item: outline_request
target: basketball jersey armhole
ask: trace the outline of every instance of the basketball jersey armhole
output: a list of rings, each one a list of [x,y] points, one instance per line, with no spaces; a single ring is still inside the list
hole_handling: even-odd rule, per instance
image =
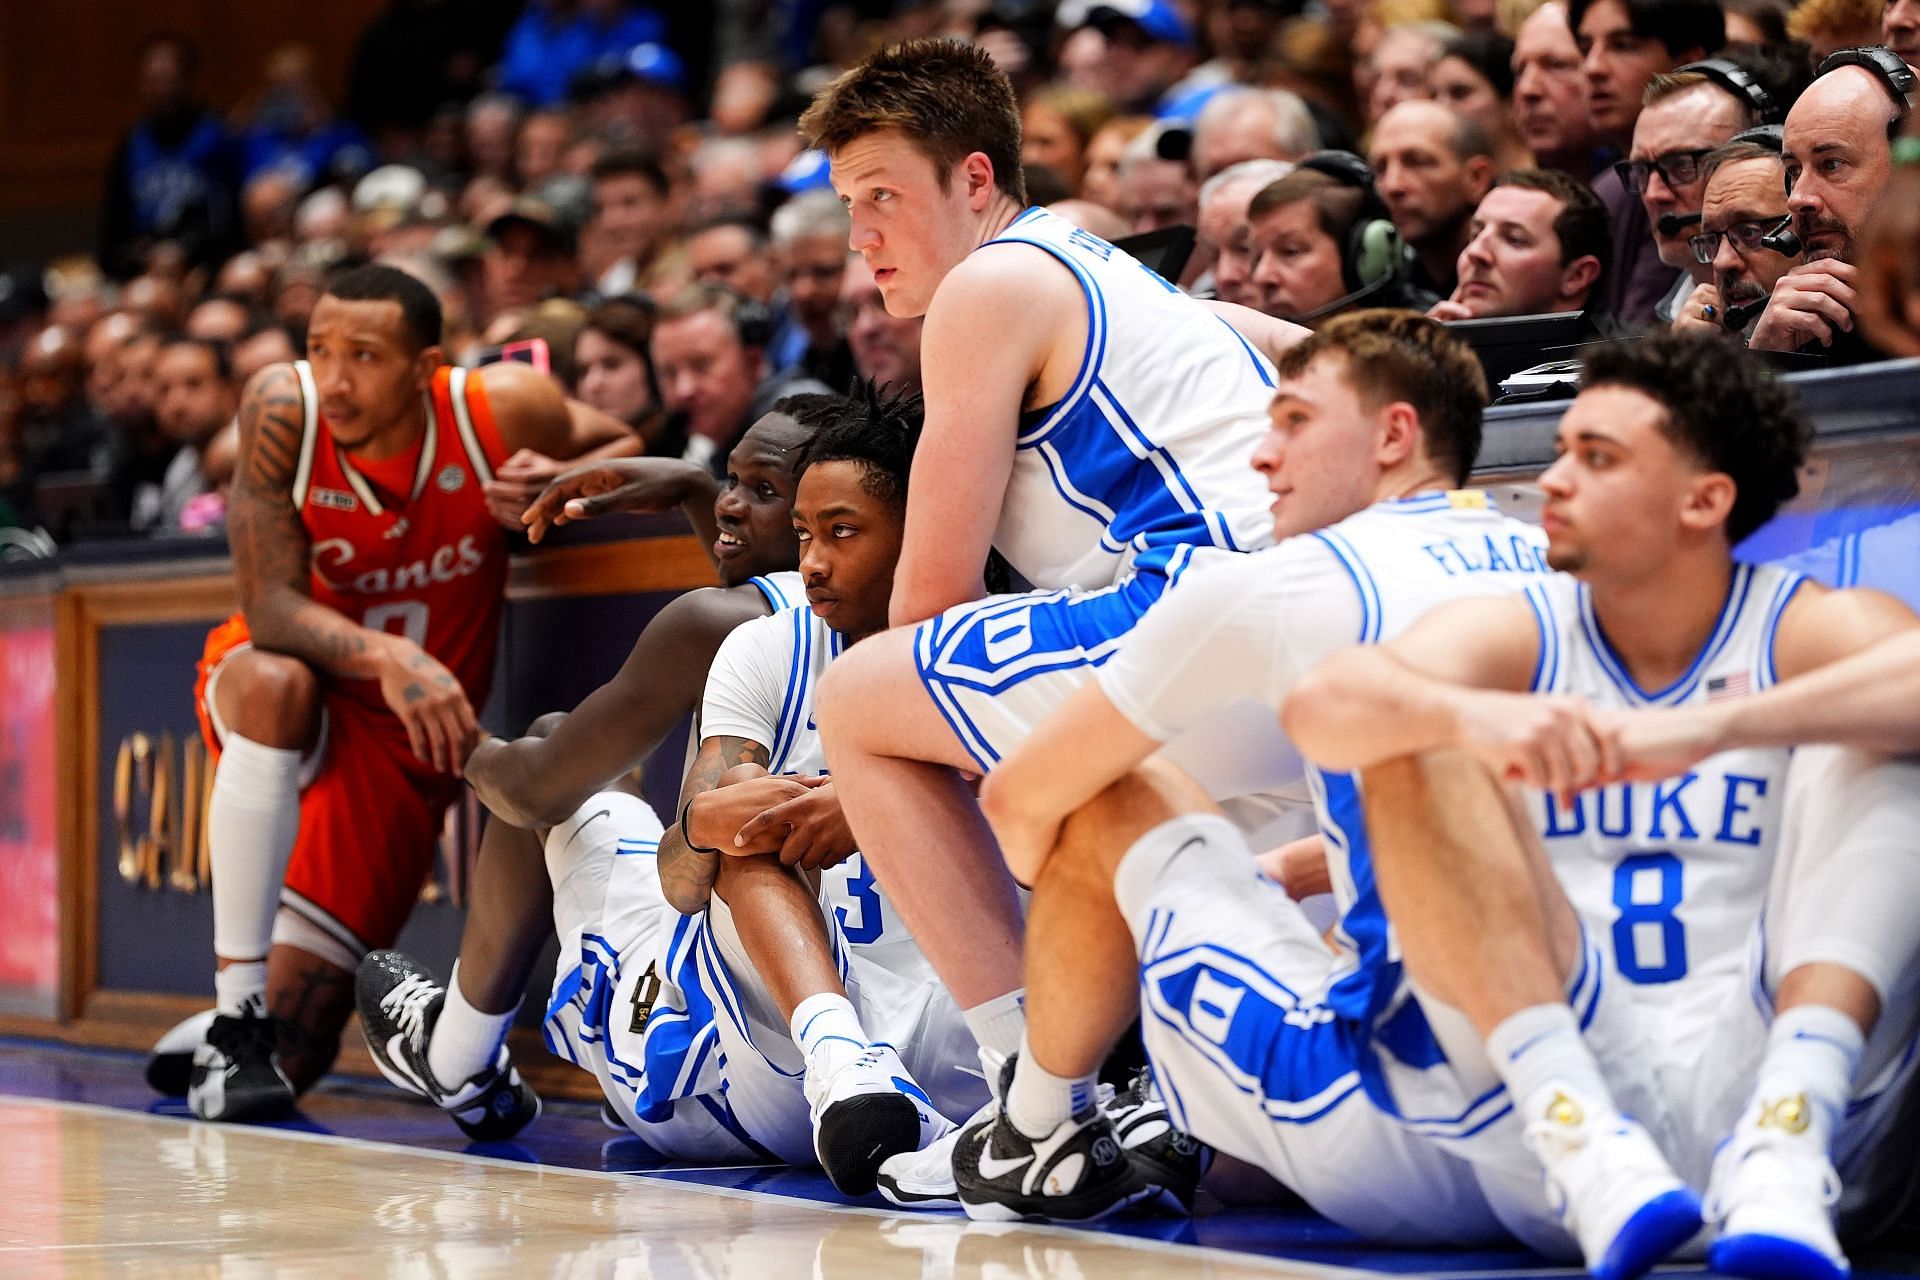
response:
[[[483,483],[492,481],[496,468],[506,459],[507,454],[481,380],[473,376],[473,371],[455,367],[446,372],[446,399],[464,450],[476,474]]]
[[[298,510],[304,507],[311,482],[317,438],[317,391],[309,364],[303,360],[294,362],[293,366],[300,390],[302,431],[291,492],[293,507]]]

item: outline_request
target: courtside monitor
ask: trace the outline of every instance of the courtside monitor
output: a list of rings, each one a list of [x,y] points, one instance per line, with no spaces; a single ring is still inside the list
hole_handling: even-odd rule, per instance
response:
[[[1444,322],[1454,334],[1472,348],[1481,362],[1490,390],[1518,372],[1551,360],[1570,358],[1573,348],[1599,336],[1586,311]]]
[[[1142,233],[1114,241],[1115,247],[1124,251],[1170,283],[1177,283],[1195,247],[1196,233],[1193,227],[1183,224]]]

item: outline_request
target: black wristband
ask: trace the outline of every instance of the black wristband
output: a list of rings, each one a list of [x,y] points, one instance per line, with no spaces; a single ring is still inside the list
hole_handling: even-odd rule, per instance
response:
[[[698,793],[694,797],[690,797],[685,804],[680,815],[679,824],[684,844],[692,851],[712,855],[720,855],[723,851],[717,848],[699,846],[692,841],[689,822],[691,806]]]

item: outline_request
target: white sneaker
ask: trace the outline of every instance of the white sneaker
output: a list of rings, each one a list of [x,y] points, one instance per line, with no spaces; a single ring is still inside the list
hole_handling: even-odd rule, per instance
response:
[[[1700,1198],[1676,1175],[1654,1141],[1640,1125],[1616,1114],[1595,1115],[1593,1108],[1564,1091],[1555,1094],[1544,1115],[1528,1124],[1524,1138],[1545,1169],[1548,1194],[1561,1218],[1579,1242],[1590,1273],[1598,1280],[1635,1280],[1699,1232],[1702,1224]]]
[[[1744,1120],[1715,1156],[1707,1197],[1708,1215],[1717,1233],[1708,1255],[1713,1270],[1754,1280],[1846,1280],[1851,1267],[1835,1235],[1832,1215],[1841,1191],[1840,1180],[1819,1141],[1807,1132],[1804,1097],[1780,1100]]]
[[[877,1045],[856,1056],[840,1059],[831,1072],[819,1072],[810,1060],[803,1088],[810,1105],[816,1157],[838,1190],[847,1195],[865,1195],[875,1190],[878,1168],[889,1157],[918,1150],[943,1137],[953,1125],[938,1113],[890,1046]]]
[[[955,1127],[920,1150],[896,1154],[883,1161],[876,1174],[876,1184],[881,1195],[896,1207],[918,1210],[961,1207],[953,1165],[954,1151],[962,1129],[990,1115],[999,1104],[989,1100],[961,1127]]]

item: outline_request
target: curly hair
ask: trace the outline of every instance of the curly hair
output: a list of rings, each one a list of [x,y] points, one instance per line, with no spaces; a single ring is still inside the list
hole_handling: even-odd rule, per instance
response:
[[[832,397],[839,403],[820,417],[814,436],[801,450],[795,470],[796,479],[814,464],[849,460],[862,465],[862,491],[899,511],[905,508],[912,459],[922,425],[922,403],[920,395],[856,377],[845,397]]]
[[[1761,526],[1798,493],[1798,473],[1813,434],[1793,392],[1732,339],[1718,334],[1659,332],[1639,339],[1591,348],[1583,361],[1583,387],[1612,386],[1637,390],[1663,406],[1662,433],[1712,469],[1734,480],[1736,498],[1727,520],[1728,541],[1736,545]]]

